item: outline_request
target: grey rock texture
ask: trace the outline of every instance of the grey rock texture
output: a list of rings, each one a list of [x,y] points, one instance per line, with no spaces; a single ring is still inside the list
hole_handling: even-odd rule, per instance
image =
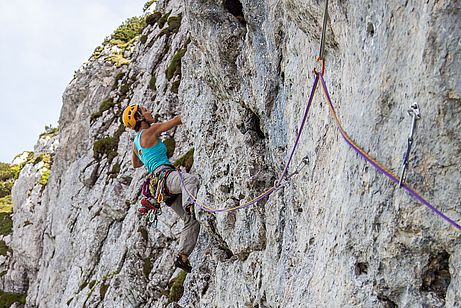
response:
[[[198,245],[192,256],[193,270],[186,278],[182,297],[171,302],[171,282],[179,275],[172,264],[182,223],[166,208],[156,229],[148,227],[137,215],[135,206],[145,171],[131,168],[132,132],[121,130],[120,113],[128,103],[141,103],[152,109],[161,121],[180,113],[185,123],[169,134],[176,140],[173,162],[191,148],[195,148],[193,170],[201,179],[200,200],[217,207],[230,207],[249,201],[275,182],[293,146],[314,77],[323,15],[323,2],[292,0],[218,0],[158,1],[152,10],[182,17],[179,31],[164,34],[156,22],[143,30],[144,42],[140,39],[123,53],[130,63],[118,67],[102,57],[85,62],[64,92],[59,131],[53,151],[52,173],[44,189],[36,183],[39,175],[33,166],[26,166],[14,187],[15,221],[11,245],[13,251],[7,274],[0,280],[9,291],[27,291],[27,307],[356,307],[461,307],[461,233],[388,180],[347,146],[341,137],[319,87],[290,170],[306,155],[310,164],[285,187],[258,204],[241,211],[213,214],[197,210],[202,229]],[[461,9],[459,1],[391,1],[363,3],[330,0],[326,42],[326,79],[335,108],[347,132],[364,149],[397,174],[406,145],[410,120],[405,110],[416,100],[423,116],[418,122],[407,181],[443,212],[460,223],[461,109],[461,49],[459,45]],[[92,115],[108,97],[115,103],[98,117]],[[187,50],[171,76],[166,72],[183,48]],[[98,140],[116,140],[103,152],[94,151]],[[115,48],[107,45],[102,54],[110,55]]]

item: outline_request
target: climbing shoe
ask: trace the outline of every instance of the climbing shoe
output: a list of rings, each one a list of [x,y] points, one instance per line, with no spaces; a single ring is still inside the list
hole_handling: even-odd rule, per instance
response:
[[[185,272],[190,273],[192,269],[192,267],[189,261],[190,260],[188,260],[184,262],[181,256],[179,255],[176,259],[174,263],[176,267],[180,268],[185,271]]]

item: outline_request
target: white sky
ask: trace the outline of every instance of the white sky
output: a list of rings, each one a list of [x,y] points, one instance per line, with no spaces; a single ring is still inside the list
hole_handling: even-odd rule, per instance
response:
[[[16,155],[26,150],[32,150],[40,133],[44,131],[45,125],[51,124],[56,127],[62,103],[62,93],[76,71],[84,61],[90,57],[94,49],[125,20],[130,17],[142,15],[144,3],[148,0],[0,0],[0,132],[0,162],[11,162]]]

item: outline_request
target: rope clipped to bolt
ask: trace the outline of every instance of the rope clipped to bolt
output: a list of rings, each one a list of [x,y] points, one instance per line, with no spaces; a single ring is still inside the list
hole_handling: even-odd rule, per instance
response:
[[[326,0],[319,56],[315,59],[321,63],[321,71],[314,70],[315,77],[301,123],[293,146],[288,160],[283,171],[280,175],[274,186],[268,189],[258,196],[246,203],[238,206],[227,208],[212,208],[201,202],[189,192],[184,184],[183,177],[180,170],[179,172],[182,186],[193,202],[197,206],[203,210],[209,212],[228,212],[246,208],[267,197],[284,186],[283,181],[287,182],[291,177],[299,172],[299,165],[297,170],[288,176],[286,176],[290,165],[299,142],[302,131],[306,122],[309,110],[314,97],[319,80],[321,81],[323,92],[328,105],[337,127],[343,138],[350,147],[376,169],[405,190],[414,198],[422,203],[457,229],[461,231],[461,226],[453,220],[434,207],[415,190],[403,181],[404,171],[400,178],[392,173],[391,171],[356,144],[344,129],[342,124],[336,112],[329,93],[324,77],[325,64],[324,55],[326,26],[328,15],[327,6],[328,8],[328,0]],[[406,154],[406,160],[403,164],[408,164],[408,160],[409,148]],[[299,163],[307,164],[307,156]]]

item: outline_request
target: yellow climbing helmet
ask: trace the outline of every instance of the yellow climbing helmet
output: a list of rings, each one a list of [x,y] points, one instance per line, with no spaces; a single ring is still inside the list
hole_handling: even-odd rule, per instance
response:
[[[137,104],[133,104],[135,105],[130,105],[126,107],[123,113],[123,124],[126,126],[124,127],[128,127],[132,129],[136,126],[137,122],[135,115],[139,108]]]

